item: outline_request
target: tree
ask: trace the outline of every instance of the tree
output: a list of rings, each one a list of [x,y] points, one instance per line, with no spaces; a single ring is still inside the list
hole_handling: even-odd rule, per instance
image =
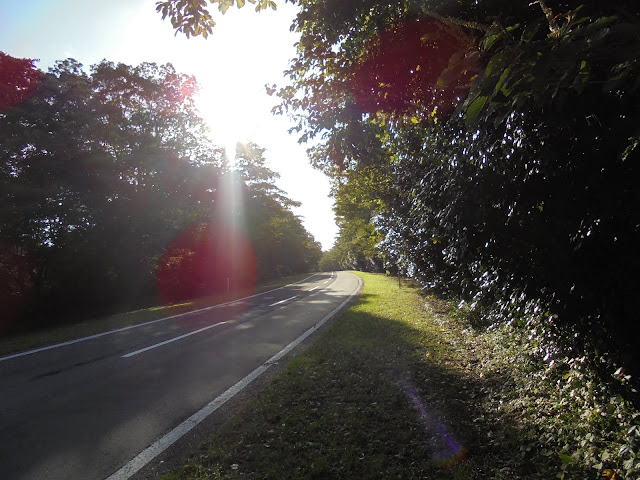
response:
[[[275,181],[280,177],[279,173],[275,172],[266,166],[266,160],[263,155],[265,149],[260,147],[252,142],[245,143],[239,142],[236,147],[235,164],[234,168],[241,180],[249,189],[254,195],[267,197],[278,203],[283,208],[288,209],[300,206],[300,203],[289,199],[284,192],[275,185]]]
[[[289,199],[274,183],[278,175],[266,166],[266,161],[263,155],[264,149],[251,142],[247,144],[238,144],[233,170],[227,171],[221,176],[213,193],[213,207],[209,212],[208,219],[193,224],[179,234],[166,250],[159,264],[158,284],[163,301],[175,302],[213,294],[245,294],[253,289],[258,281],[291,274],[308,272],[316,268],[320,255],[320,247],[302,225],[300,220],[289,209],[300,204]]]
[[[182,33],[188,37],[201,35],[206,39],[212,32],[212,28],[216,25],[208,9],[206,0],[166,0],[156,2],[156,11],[162,14],[162,19],[169,18],[177,33]],[[217,4],[219,11],[224,14],[230,7],[236,6],[241,9],[246,4],[245,0],[208,0],[211,5]],[[247,0],[250,3],[255,5],[255,10],[258,12],[269,8],[275,10],[277,7],[275,2],[271,0]]]
[[[638,333],[631,300],[638,286],[635,273],[640,265],[633,245],[638,244],[638,162],[639,28],[637,2],[585,2],[573,1],[505,2],[491,1],[429,2],[369,0],[337,3],[324,0],[298,1],[301,9],[292,27],[301,34],[297,56],[289,65],[287,86],[275,88],[282,102],[276,112],[290,114],[303,141],[314,137],[317,142],[311,152],[312,163],[342,183],[337,198],[361,191],[361,178],[374,164],[381,188],[371,182],[366,197],[384,197],[373,216],[379,232],[385,236],[384,249],[423,283],[504,310],[517,306],[523,311],[553,311],[580,332],[616,331],[622,343]],[[396,55],[392,40],[406,48]]]
[[[341,255],[338,248],[335,245],[328,251],[323,252],[318,266],[319,270],[323,272],[334,271],[338,271],[343,269],[341,262]]]
[[[202,121],[196,116],[192,98],[196,88],[193,78],[177,74],[170,65],[159,67],[151,63],[133,67],[104,62],[93,67],[89,76],[78,62],[69,59],[58,63],[48,74],[38,73],[40,81],[30,97],[2,114],[0,120],[2,216],[0,235],[21,252],[30,265],[29,280],[21,283],[31,290],[29,318],[35,319],[46,313],[49,319],[59,312],[82,314],[147,302],[153,300],[156,263],[169,239],[191,221],[204,215],[211,201],[211,190],[224,164],[221,151],[210,144]]]
[[[310,271],[316,268],[320,255],[321,247],[304,228],[300,219],[291,210],[301,204],[288,198],[285,193],[274,184],[279,175],[266,166],[266,160],[263,155],[264,149],[253,143],[244,144],[237,144],[236,151],[235,171],[244,186],[246,198],[245,202],[246,222],[250,235],[254,242],[260,279],[267,278],[274,274],[283,275]]]
[[[210,143],[205,125],[193,104],[197,86],[195,78],[177,73],[171,65],[160,66],[149,63],[133,66],[103,61],[88,72],[74,59],[58,62],[48,73],[31,73],[32,61],[16,62],[27,70],[18,76],[18,84],[26,77],[39,78],[31,95],[0,113],[0,246],[0,277],[7,320],[1,323],[1,329],[15,329],[147,305],[159,301],[174,302],[222,292],[252,290],[256,281],[316,269],[321,249],[290,209],[299,205],[274,185],[278,175],[267,167],[262,148],[252,143],[239,145],[233,170],[222,149]]]
[[[323,135],[324,141],[314,152],[316,163],[329,173],[346,180],[344,191],[359,190],[354,180],[368,170],[373,160],[381,168],[380,187],[371,188],[388,199],[376,216],[379,228],[386,236],[384,247],[425,284],[492,306],[526,305],[559,313],[562,320],[584,332],[605,326],[625,338],[638,327],[622,319],[634,316],[624,305],[631,305],[638,259],[630,246],[638,241],[638,218],[632,206],[638,203],[636,159],[638,139],[636,123],[638,96],[637,70],[638,22],[630,4],[613,16],[613,6],[591,6],[547,15],[550,7],[542,3],[494,17],[494,23],[477,37],[479,73],[454,112],[444,115],[410,107],[399,113],[395,104],[378,102],[379,92],[371,91],[372,99],[365,110],[348,88],[372,40],[388,31],[388,22],[399,25],[416,11],[381,12],[366,8],[347,19],[325,21],[320,14],[325,2],[315,2],[304,8],[297,22],[302,31],[301,53],[290,72],[291,85],[281,90],[282,110],[304,110],[299,126],[304,135]],[[378,129],[381,156],[371,155],[373,142],[350,132]],[[492,8],[469,10],[473,23],[488,24]],[[434,84],[448,86],[456,54],[452,53],[448,66]],[[323,106],[303,99],[340,98]],[[464,48],[458,53],[468,59],[474,50]]]
[[[36,87],[40,77],[40,73],[34,65],[35,61],[28,59],[18,59],[10,56],[0,51],[0,114],[9,108],[18,105],[28,99]]]

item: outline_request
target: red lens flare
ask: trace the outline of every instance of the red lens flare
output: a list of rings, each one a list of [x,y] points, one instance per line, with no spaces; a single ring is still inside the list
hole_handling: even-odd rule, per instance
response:
[[[41,72],[34,65],[35,60],[27,59],[17,59],[0,51],[0,112],[3,112],[10,108],[18,105],[29,98],[37,86]]]
[[[254,251],[251,243],[243,233],[229,225],[218,223],[192,225],[177,236],[167,248],[160,262],[157,273],[157,287],[162,302],[168,304],[213,295],[238,297],[251,294],[255,288],[257,269]]]
[[[355,67],[352,79],[352,90],[356,101],[362,112],[374,114],[382,111],[395,117],[417,111],[432,111],[435,107],[438,113],[450,113],[459,102],[457,98],[465,98],[469,88],[470,80],[477,70],[475,55],[469,55],[477,49],[471,38],[461,29],[433,19],[422,19],[403,23],[382,33],[371,42],[361,61]]]

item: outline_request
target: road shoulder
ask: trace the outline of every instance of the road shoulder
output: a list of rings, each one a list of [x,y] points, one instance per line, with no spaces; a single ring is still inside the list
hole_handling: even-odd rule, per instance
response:
[[[266,370],[203,420],[196,426],[129,478],[133,480],[151,480],[162,476],[181,466],[185,458],[198,451],[205,442],[226,422],[235,415],[241,412],[242,408],[251,400],[255,398],[285,370],[289,362],[303,353],[317,341],[323,334],[359,296],[364,288],[364,284],[358,276],[358,287],[339,310],[334,313],[319,327],[276,362],[272,362]]]

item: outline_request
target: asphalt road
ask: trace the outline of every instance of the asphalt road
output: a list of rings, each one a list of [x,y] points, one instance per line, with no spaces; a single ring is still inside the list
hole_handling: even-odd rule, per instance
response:
[[[57,347],[10,358],[0,358],[0,478],[13,480],[103,479],[117,472],[133,458],[184,421],[222,395],[327,316],[358,290],[358,278],[346,272],[317,274],[299,283],[201,312],[167,319]]]

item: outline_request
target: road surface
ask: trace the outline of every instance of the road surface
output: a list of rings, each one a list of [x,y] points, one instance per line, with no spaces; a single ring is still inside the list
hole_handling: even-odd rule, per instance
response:
[[[267,368],[271,359],[315,325],[330,316],[359,289],[359,280],[354,275],[344,272],[317,274],[299,283],[196,313],[170,318],[44,350],[0,358],[0,478],[13,480],[102,479],[109,477],[121,479],[128,478],[131,459],[190,421],[189,417],[238,388],[243,380]]]

